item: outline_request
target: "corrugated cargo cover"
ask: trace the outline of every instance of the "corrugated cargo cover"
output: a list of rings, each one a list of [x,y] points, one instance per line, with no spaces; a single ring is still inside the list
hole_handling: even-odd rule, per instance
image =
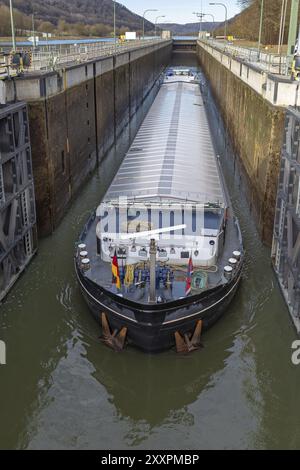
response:
[[[223,186],[215,153],[205,109],[199,85],[194,83],[174,82],[176,83],[163,84],[153,104],[108,191],[104,199],[106,201],[126,196],[131,199],[160,199],[194,201],[205,204],[210,203],[225,206],[225,198]]]

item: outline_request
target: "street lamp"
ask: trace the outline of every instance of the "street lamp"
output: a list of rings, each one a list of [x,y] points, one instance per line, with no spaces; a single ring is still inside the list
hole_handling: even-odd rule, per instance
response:
[[[193,12],[193,14],[197,16],[199,18],[200,22],[199,33],[203,32],[202,31],[202,21],[204,14],[201,12],[202,13],[198,12]]]
[[[214,32],[215,26],[215,16],[213,14],[209,14],[203,13],[203,16],[208,16],[212,17],[212,18],[214,25],[212,29],[212,32]]]
[[[290,58],[293,54],[293,49],[297,35],[298,18],[299,4],[299,0],[292,0],[291,5],[290,22],[289,26],[288,45],[288,49],[287,54]]]
[[[165,15],[161,15],[161,16],[156,17],[155,22],[155,37],[156,39],[157,24],[158,19],[161,18],[165,18]]]
[[[281,48],[283,43],[285,30],[285,25],[287,9],[287,0],[282,0],[282,6],[281,13],[280,26],[278,44],[278,54],[282,55],[281,54]]]
[[[115,53],[116,51],[116,2],[117,1],[113,0],[113,16],[114,32],[114,43]]]
[[[155,9],[148,9],[144,11],[143,16],[143,39],[144,41],[145,33],[145,17],[146,13],[151,12],[156,12],[159,10]]]
[[[208,16],[212,17],[213,23],[215,23],[215,16],[212,14],[203,13],[203,16]]]
[[[225,10],[225,40],[227,36],[227,27],[228,13],[227,6],[223,3],[218,3],[212,2],[214,3],[209,3],[209,5],[213,5],[217,6],[215,5],[223,6]]]
[[[263,17],[264,13],[264,0],[261,0],[261,4],[260,21],[259,33],[258,44],[258,59],[260,55],[261,42],[262,38]]]
[[[15,33],[14,20],[13,11],[12,0],[10,0],[10,10],[11,28],[12,34],[13,50],[16,51],[16,40]]]

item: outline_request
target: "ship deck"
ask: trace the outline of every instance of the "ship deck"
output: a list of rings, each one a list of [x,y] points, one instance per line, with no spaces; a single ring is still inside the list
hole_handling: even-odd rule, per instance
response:
[[[97,219],[91,221],[80,241],[86,245],[86,249],[90,260],[91,269],[84,275],[89,279],[106,290],[115,294],[121,295],[129,300],[143,304],[149,304],[149,285],[146,283],[143,288],[133,285],[129,288],[123,285],[120,291],[117,291],[116,287],[112,282],[112,274],[111,263],[103,262],[97,252],[96,227],[97,223]],[[238,226],[232,213],[227,222],[226,234],[224,246],[222,253],[218,260],[215,273],[213,269],[204,269],[198,268],[194,271],[206,272],[208,276],[208,282],[205,290],[211,289],[226,282],[223,275],[224,267],[228,265],[228,261],[232,256],[233,251],[242,250],[242,245]],[[162,287],[157,289],[157,297],[161,297],[162,302],[166,302],[176,300],[185,297],[185,293],[187,272],[187,266],[180,268],[174,267],[174,281],[172,284],[172,289],[166,289]],[[119,266],[122,266],[122,261],[119,259]],[[193,295],[202,291],[192,292]]]

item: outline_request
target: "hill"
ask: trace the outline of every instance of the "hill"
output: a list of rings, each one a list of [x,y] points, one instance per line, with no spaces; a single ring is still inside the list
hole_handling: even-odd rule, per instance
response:
[[[14,0],[14,3],[16,28],[23,29],[31,29],[31,16],[34,10],[36,22],[38,27],[41,31],[50,32],[57,30],[62,33],[78,34],[87,35],[91,34],[98,35],[107,35],[112,31],[113,23],[113,0],[107,0]],[[125,30],[142,30],[142,18],[138,15],[132,12],[121,4],[116,2],[116,23],[119,33]],[[8,15],[9,0],[0,0],[0,35],[6,35],[10,34],[10,25]],[[149,31],[154,29],[154,25],[150,21],[145,21],[145,30]]]
[[[261,0],[239,0],[239,2],[244,8],[241,13],[240,13],[228,21],[228,33],[237,37],[250,40],[251,41],[257,41],[259,32]],[[282,0],[265,0],[264,5],[264,18],[262,36],[262,42],[265,44],[277,44],[279,35],[280,21],[282,4]],[[285,26],[285,32],[284,43],[287,43],[288,31],[290,16],[290,12],[291,0],[288,0],[287,12]],[[223,34],[223,24],[217,30],[217,34]]]
[[[200,26],[198,21],[197,23],[178,24],[172,23],[165,23],[158,25],[163,29],[170,30],[175,35],[187,35],[198,34]],[[205,31],[210,31],[217,27],[220,23],[207,22],[203,22],[202,25],[202,30]]]

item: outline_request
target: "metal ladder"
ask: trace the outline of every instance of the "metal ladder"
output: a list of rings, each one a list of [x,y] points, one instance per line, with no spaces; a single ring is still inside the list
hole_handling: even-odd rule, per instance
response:
[[[29,223],[28,212],[26,191],[24,191],[21,195],[21,200],[23,216],[24,226],[28,228]],[[24,239],[25,247],[25,252],[27,256],[31,256],[32,252],[32,243],[31,234],[29,230],[25,235]]]

